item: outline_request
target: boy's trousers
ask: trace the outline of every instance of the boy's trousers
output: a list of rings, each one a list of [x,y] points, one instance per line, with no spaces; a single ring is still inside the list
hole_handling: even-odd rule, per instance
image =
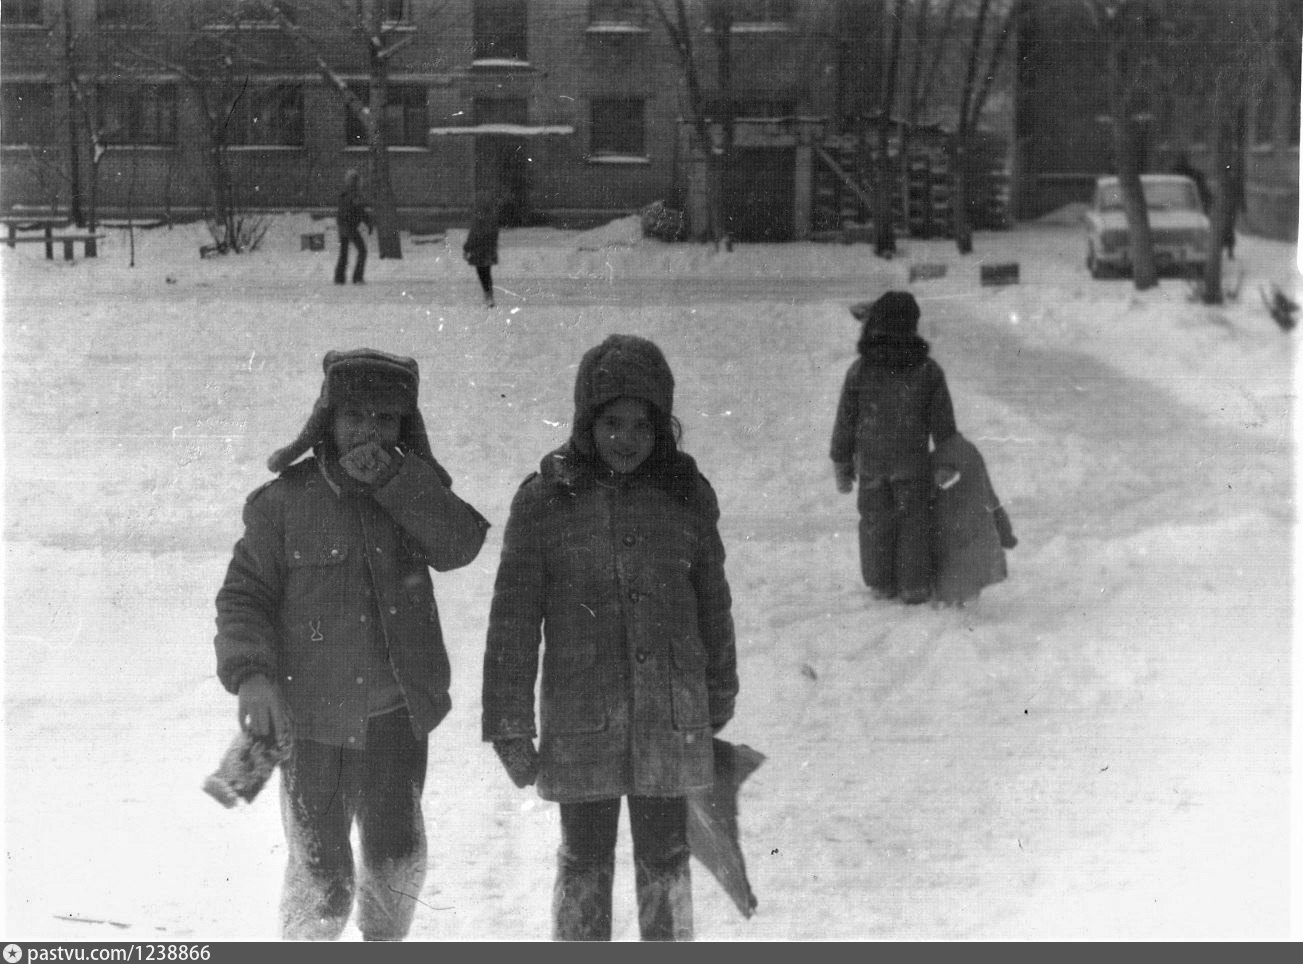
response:
[[[425,877],[427,849],[421,802],[427,765],[428,739],[415,737],[406,708],[370,719],[364,750],[355,750],[299,739],[282,768],[281,804],[288,859],[281,899],[282,938],[300,940],[335,940],[341,935],[357,893],[357,925],[365,940],[402,940],[407,934]],[[356,868],[350,841],[350,830],[356,820],[362,858]]]
[[[607,941],[611,940],[614,863],[621,798],[560,805],[563,840],[558,852],[558,870],[553,893],[554,941]],[[640,935],[643,941],[692,941],[693,927],[686,803],[685,797],[663,798],[628,796]]]
[[[931,490],[931,480],[901,480],[873,479],[861,481],[857,496],[860,558],[863,580],[869,588],[886,595],[899,595],[911,601],[922,601],[930,593],[931,579],[929,499]]]

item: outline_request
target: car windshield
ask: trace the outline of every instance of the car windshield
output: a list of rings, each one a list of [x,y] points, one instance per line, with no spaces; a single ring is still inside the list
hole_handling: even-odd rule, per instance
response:
[[[1149,210],[1199,210],[1198,196],[1193,182],[1183,181],[1141,181]],[[1099,209],[1104,210],[1122,210],[1121,187],[1116,181],[1099,187]]]

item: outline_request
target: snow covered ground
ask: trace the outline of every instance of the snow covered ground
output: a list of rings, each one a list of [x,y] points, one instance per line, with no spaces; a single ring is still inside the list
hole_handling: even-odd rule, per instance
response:
[[[300,250],[299,235],[326,223],[282,215],[255,255],[200,260],[201,228],[136,233],[113,232],[97,260],[44,261],[39,245],[3,249],[5,922],[0,939],[24,941],[274,940],[283,848],[274,786],[250,806],[226,812],[199,789],[235,729],[234,702],[213,676],[213,599],[238,531],[243,496],[267,479],[265,457],[297,432],[317,392],[324,351],[366,345],[417,357],[423,369],[422,409],[455,484],[495,525],[477,561],[435,580],[454,667],[454,712],[433,737],[426,798],[431,863],[413,940],[546,940],[558,823],[555,807],[513,787],[478,737],[480,660],[502,530],[514,486],[568,433],[574,372],[580,353],[613,331],[657,340],[674,368],[685,443],[719,492],[740,655],[739,713],[723,735],[768,757],[742,789],[740,829],[759,912],[746,921],[699,864],[693,880],[699,940],[1260,940],[1300,935],[1291,913],[1291,817],[1294,577],[1296,344],[1265,313],[1258,289],[1273,283],[1302,301],[1295,246],[1244,236],[1227,272],[1240,297],[1215,310],[1195,303],[1180,279],[1139,294],[1127,281],[1090,281],[1079,227],[1068,217],[977,237],[977,253],[962,259],[949,242],[904,240],[897,260],[877,260],[867,245],[739,245],[733,252],[641,241],[627,220],[586,233],[532,229],[504,232],[497,309],[483,309],[456,230],[438,239],[406,239],[403,260],[372,260],[366,286],[332,286],[333,227],[324,253]],[[893,287],[913,290],[923,306],[922,332],[947,372],[961,430],[979,445],[1018,534],[1007,580],[960,610],[872,602],[858,581],[854,498],[836,494],[827,452],[834,405],[858,330],[846,307]],[[626,828],[622,830],[614,907],[617,940],[638,937]],[[978,285],[981,262],[1018,261],[1021,283],[995,289]],[[910,264],[947,264],[945,278],[908,284]]]

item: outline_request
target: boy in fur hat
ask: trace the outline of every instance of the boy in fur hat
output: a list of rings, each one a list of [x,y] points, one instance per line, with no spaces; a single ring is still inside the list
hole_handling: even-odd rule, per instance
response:
[[[933,487],[929,443],[940,444],[956,432],[955,416],[943,369],[929,355],[929,344],[916,333],[921,310],[909,292],[888,291],[874,302],[854,305],[851,313],[864,324],[857,346],[859,356],[849,367],[840,395],[830,446],[838,492],[850,493],[858,476],[859,546],[862,577],[876,599],[898,597],[907,604],[925,603],[931,593],[929,504]]]
[[[687,940],[693,937],[686,794],[711,787],[714,780],[712,734],[732,718],[738,683],[733,622],[715,494],[692,458],[678,449],[678,425],[672,414],[674,378],[658,346],[637,336],[613,335],[583,355],[576,377],[572,437],[523,481],[511,504],[491,608],[484,663],[482,732],[519,788],[536,782],[539,797],[560,803],[561,839],[553,897],[553,937],[558,940],[611,940],[614,850],[623,796],[628,800],[640,935],[645,940]]]
[[[449,671],[429,570],[446,571],[469,564],[481,548],[489,523],[451,490],[451,478],[434,458],[417,404],[419,371],[415,360],[365,348],[325,354],[321,394],[299,438],[272,455],[267,466],[279,476],[250,494],[243,509],[244,528],[216,601],[218,679],[238,700],[239,725],[254,736],[293,741],[282,770],[281,805],[289,855],[280,902],[283,938],[333,940],[341,935],[357,895],[357,924],[365,940],[402,940],[409,928],[426,871],[426,839],[420,803],[426,771],[428,735],[450,710]],[[349,834],[356,821],[361,852],[356,871]]]

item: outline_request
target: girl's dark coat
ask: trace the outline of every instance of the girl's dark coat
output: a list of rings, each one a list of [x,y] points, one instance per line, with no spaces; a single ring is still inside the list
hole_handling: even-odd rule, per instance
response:
[[[576,802],[628,795],[678,796],[713,784],[712,730],[731,719],[738,684],[730,592],[724,573],[724,549],[717,530],[719,511],[713,490],[686,454],[687,485],[663,486],[642,475],[595,480],[576,471],[572,446],[551,453],[517,491],[510,511],[492,603],[484,668],[483,737],[487,740],[540,735],[538,792],[545,800]],[[535,685],[542,662],[538,702],[539,730],[535,726]]]

